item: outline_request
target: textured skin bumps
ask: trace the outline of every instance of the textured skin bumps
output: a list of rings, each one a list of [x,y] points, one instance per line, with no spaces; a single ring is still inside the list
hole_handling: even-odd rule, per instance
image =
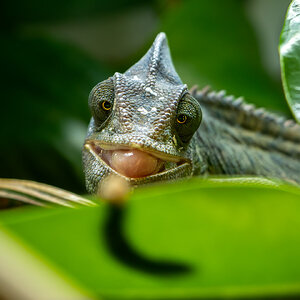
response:
[[[237,99],[231,96],[226,96],[224,90],[218,93],[203,91],[194,91],[194,97],[200,102],[203,112],[203,121],[195,136],[196,142],[193,150],[200,153],[207,169],[203,172],[209,175],[218,175],[222,174],[231,175],[255,175],[281,179],[293,183],[300,183],[300,126],[295,122],[265,111],[264,109],[257,109],[252,105],[245,103],[241,98]]]

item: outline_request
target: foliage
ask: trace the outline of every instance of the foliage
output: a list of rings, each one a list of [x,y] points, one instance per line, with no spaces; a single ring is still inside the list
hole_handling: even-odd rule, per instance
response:
[[[39,208],[26,208],[0,214],[1,223],[10,231],[41,254],[44,259],[91,294],[120,299],[174,299],[201,298],[256,297],[279,295],[286,296],[299,293],[300,273],[300,218],[300,189],[266,180],[258,180],[254,178],[226,180],[205,180],[197,178],[189,181],[145,188],[136,191],[125,208],[113,208],[103,203],[97,208],[44,210]]]
[[[287,13],[285,22],[280,39],[280,59],[282,71],[282,78],[285,91],[286,98],[295,117],[298,122],[300,122],[300,54],[300,1],[294,0],[291,4]]]

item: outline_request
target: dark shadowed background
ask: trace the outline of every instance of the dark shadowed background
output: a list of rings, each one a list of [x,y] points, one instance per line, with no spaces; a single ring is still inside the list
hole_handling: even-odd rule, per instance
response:
[[[123,72],[139,59],[149,47],[158,32],[163,31],[167,34],[175,66],[183,81],[191,87],[196,83],[200,88],[209,85],[215,90],[225,89],[228,93],[244,97],[248,101],[289,116],[289,112],[282,91],[277,46],[289,0],[275,1],[271,0],[163,1],[120,1],[74,0],[60,1],[56,0],[42,2],[33,0],[15,1],[6,0],[1,10],[1,95],[0,142],[1,146],[0,167],[0,177],[26,178],[51,184],[81,193],[85,192],[81,163],[81,149],[90,115],[87,104],[89,92],[96,83],[118,72]]]

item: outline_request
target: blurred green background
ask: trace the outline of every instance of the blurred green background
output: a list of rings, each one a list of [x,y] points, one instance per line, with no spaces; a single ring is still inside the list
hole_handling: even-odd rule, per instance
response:
[[[74,0],[43,2],[31,0],[10,2],[5,0],[1,10],[1,119],[0,141],[1,145],[0,177],[24,178],[52,184],[79,193],[85,193],[81,161],[81,149],[90,117],[87,103],[89,92],[96,83],[118,72],[123,72],[139,59],[151,45],[157,33],[163,30],[167,34],[175,66],[182,79],[190,87],[196,84],[201,88],[208,85],[215,90],[225,89],[229,93],[286,116],[291,116],[282,91],[277,47],[289,0],[143,1],[119,1]],[[16,210],[2,211],[0,223],[11,237],[18,237],[17,247],[25,246],[26,251],[75,282],[77,286],[98,296],[108,296],[104,299],[155,299],[242,298],[276,299],[299,298],[300,205],[298,188],[278,183],[253,180],[212,181],[194,178],[189,181],[139,189],[133,194],[127,206],[119,212],[102,203],[96,208],[45,210],[26,206]],[[162,273],[169,264],[184,267],[185,272]],[[31,279],[29,269],[21,266],[20,274]],[[13,262],[15,258],[8,250],[2,257],[11,256]]]
[[[39,2],[34,0],[20,1],[6,1],[2,4],[1,29],[1,124],[0,140],[1,146],[0,177],[24,178],[48,183],[80,193],[85,192],[81,163],[81,148],[90,116],[87,104],[88,94],[96,83],[117,72],[123,72],[139,59],[149,47],[158,32],[163,31],[167,34],[175,66],[182,79],[190,88],[196,83],[200,88],[209,85],[215,90],[225,89],[228,93],[244,97],[248,101],[285,115],[290,116],[282,91],[277,46],[289,0],[275,1],[271,0],[183,1],[118,1],[76,0]]]

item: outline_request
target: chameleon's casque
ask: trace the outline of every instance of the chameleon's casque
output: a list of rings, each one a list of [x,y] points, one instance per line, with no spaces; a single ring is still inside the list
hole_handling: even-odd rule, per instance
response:
[[[194,90],[191,94],[176,72],[172,62],[165,34],[160,33],[147,53],[134,65],[123,74],[118,73],[95,86],[90,94],[89,103],[92,115],[83,151],[83,164],[86,177],[86,185],[89,192],[97,192],[99,184],[109,173],[122,177],[133,185],[163,180],[170,180],[195,175],[239,174],[256,175],[279,178],[293,182],[300,182],[299,174],[300,166],[300,127],[295,123],[244,103],[241,99],[235,99],[222,92],[218,93]],[[199,127],[203,115],[202,125]]]

